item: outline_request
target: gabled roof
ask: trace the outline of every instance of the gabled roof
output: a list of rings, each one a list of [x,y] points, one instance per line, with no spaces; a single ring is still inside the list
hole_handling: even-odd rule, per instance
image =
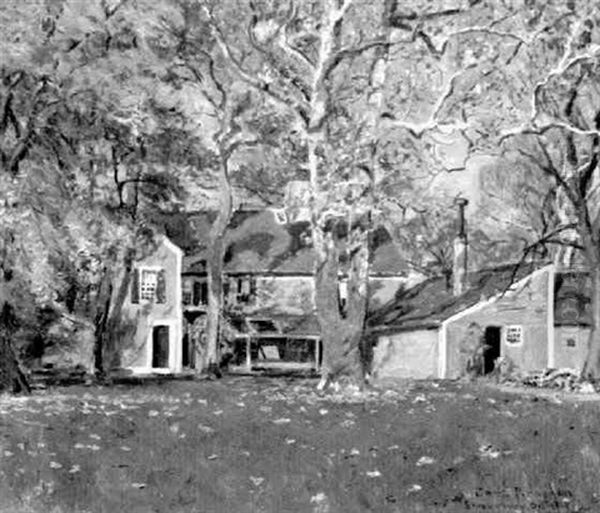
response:
[[[462,295],[455,297],[446,277],[441,276],[428,279],[402,293],[393,300],[371,315],[368,322],[370,329],[377,332],[390,330],[431,329],[438,327],[442,322],[456,314],[480,302],[491,298],[508,290],[510,286],[526,277],[542,265],[530,263],[526,264],[506,264],[469,273],[469,288]]]
[[[313,271],[314,254],[311,246],[310,225],[308,221],[301,220],[288,222],[272,209],[240,210],[234,213],[226,233],[226,248],[224,262],[224,271],[230,274],[257,273],[268,273],[288,275],[312,275]],[[388,234],[381,229],[376,231],[372,238],[371,271],[373,275],[405,276],[408,270],[400,254]],[[201,242],[198,250],[184,258],[184,273],[205,272],[205,264],[207,253]],[[204,233],[196,232],[195,237],[200,241],[208,239],[209,224],[200,214],[196,214],[197,220],[190,222],[203,229]]]

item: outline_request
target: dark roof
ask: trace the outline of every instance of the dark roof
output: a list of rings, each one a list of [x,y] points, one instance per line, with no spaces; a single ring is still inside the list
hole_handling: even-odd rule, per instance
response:
[[[567,325],[578,325],[589,326],[592,322],[591,302],[592,286],[591,274],[587,271],[564,271],[556,273],[555,278],[554,311],[554,322],[556,326]]]
[[[312,275],[314,254],[311,247],[310,226],[309,221],[282,222],[270,208],[258,210],[239,210],[234,213],[226,234],[226,247],[224,263],[224,271],[231,274],[254,273],[267,273],[287,275]],[[373,275],[404,276],[407,272],[407,268],[399,252],[387,234],[378,229],[371,242],[372,252],[371,271]],[[191,255],[185,256],[183,265],[184,273],[205,272],[205,264],[207,248],[199,244],[199,249]],[[204,227],[205,233],[197,233],[197,239],[208,239],[207,223],[203,221],[196,221],[196,225]]]
[[[461,295],[456,297],[452,294],[451,284],[447,283],[447,278],[442,276],[430,278],[403,292],[390,302],[372,314],[369,319],[369,325],[372,331],[400,330],[436,328],[445,320],[458,313],[482,301],[490,298],[507,290],[513,284],[522,279],[541,266],[540,264],[507,264],[469,273],[469,289]]]

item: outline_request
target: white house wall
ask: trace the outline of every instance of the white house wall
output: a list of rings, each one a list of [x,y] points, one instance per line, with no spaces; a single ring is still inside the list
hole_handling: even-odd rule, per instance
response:
[[[169,325],[169,367],[161,370],[165,372],[180,372],[182,367],[182,324],[181,277],[182,253],[180,249],[165,239],[153,253],[142,260],[135,262],[134,267],[157,267],[165,270],[165,303],[147,302],[140,300],[139,305],[131,302],[131,282],[123,309],[123,316],[124,322],[132,323],[135,327],[130,336],[123,340],[120,355],[120,367],[141,373],[153,371],[152,366],[152,330],[155,325]]]

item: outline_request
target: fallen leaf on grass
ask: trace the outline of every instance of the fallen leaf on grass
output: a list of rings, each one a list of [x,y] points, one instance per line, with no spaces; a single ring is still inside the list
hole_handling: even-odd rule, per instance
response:
[[[479,447],[479,454],[480,458],[490,459],[494,459],[499,457],[502,452],[490,444],[486,444]]]
[[[212,427],[201,424],[199,424],[198,427],[199,430],[203,432],[208,434],[216,432],[214,431],[216,430],[212,428]]]
[[[328,414],[328,410],[324,408],[322,408],[319,410],[319,414],[322,415],[326,415]]]
[[[286,424],[291,422],[291,419],[287,418],[281,418],[277,419],[272,421],[272,422],[277,425]]]
[[[315,510],[316,511],[327,511],[327,505],[328,501],[327,497],[324,492],[320,492],[315,495],[311,497],[310,502],[311,504],[315,504],[318,506],[322,506],[323,508]]]
[[[355,425],[355,421],[354,421],[350,419],[343,420],[340,424],[341,427],[347,428],[351,427]]]
[[[408,489],[408,493],[412,493],[417,492],[422,490],[422,486],[418,484],[414,484]]]
[[[208,406],[208,401],[205,399],[197,399],[197,401],[198,403],[206,406],[207,404]]]
[[[349,454],[352,456],[355,456],[360,455],[360,451],[358,449],[354,448],[352,449],[351,450]]]
[[[14,453],[10,452],[12,451],[5,450],[4,452],[4,456],[6,457],[10,457],[13,456]]]
[[[209,460],[216,460],[218,457],[218,455],[214,454],[211,455],[206,458]]]
[[[92,433],[92,434],[89,435],[90,438],[97,440],[101,440],[101,436]]]
[[[418,466],[429,465],[434,463],[436,461],[431,457],[427,456],[423,456],[417,461],[416,465]]]
[[[388,447],[388,450],[398,450],[400,448],[399,445],[393,445]]]
[[[53,461],[51,461],[49,465],[51,469],[60,469],[64,466],[63,465],[57,462]]]
[[[133,483],[130,485],[134,488],[138,489],[142,489],[146,488],[147,485],[144,483]]]
[[[366,472],[366,476],[372,478],[381,476],[381,472],[377,470],[372,470],[374,471],[368,471]]]
[[[131,451],[131,448],[130,448],[126,446],[122,446],[119,448],[123,451],[127,452]]]
[[[69,471],[67,471],[71,474],[73,474],[79,472],[81,469],[80,465],[73,465]]]
[[[286,439],[286,444],[290,445],[295,443],[297,441],[294,439]]]
[[[217,410],[212,413],[217,416],[218,416],[222,414],[223,412],[223,410]]]
[[[264,482],[265,478],[261,477],[258,477],[250,476],[250,479],[254,485],[258,487],[259,486]]]
[[[159,415],[159,412],[155,410],[151,410],[148,412],[148,416],[150,417],[154,417]]]

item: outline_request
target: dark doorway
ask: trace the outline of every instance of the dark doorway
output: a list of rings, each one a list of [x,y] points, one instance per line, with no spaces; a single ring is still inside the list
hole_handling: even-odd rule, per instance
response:
[[[167,368],[169,365],[169,327],[164,325],[154,326],[152,334],[152,368]]]
[[[494,370],[494,366],[496,359],[500,357],[501,337],[501,327],[488,327],[485,329],[484,340],[484,350],[483,354],[484,362],[484,374],[488,374]]]
[[[190,345],[189,340],[190,338],[188,333],[185,333],[183,337],[182,344],[182,366],[185,367],[190,367]]]

